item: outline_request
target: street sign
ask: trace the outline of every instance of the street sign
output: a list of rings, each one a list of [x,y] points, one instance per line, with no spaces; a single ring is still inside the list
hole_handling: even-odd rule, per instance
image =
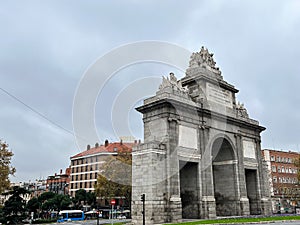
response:
[[[112,199],[110,202],[111,205],[115,205],[116,203],[115,199]]]

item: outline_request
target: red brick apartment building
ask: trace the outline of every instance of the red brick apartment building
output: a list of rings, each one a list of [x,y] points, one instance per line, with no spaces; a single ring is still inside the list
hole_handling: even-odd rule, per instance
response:
[[[300,187],[297,176],[298,172],[298,169],[295,163],[300,157],[299,153],[290,151],[280,151],[276,150],[264,149],[262,152],[263,156],[267,163],[270,177],[270,188],[271,196],[273,200],[273,210],[278,212],[279,208],[286,210],[291,208],[295,206],[300,198]]]
[[[80,189],[84,189],[89,192],[94,192],[94,187],[97,181],[97,176],[101,170],[101,166],[105,163],[108,156],[112,156],[117,155],[119,151],[126,152],[132,152],[132,147],[137,144],[137,141],[131,143],[127,143],[119,142],[109,143],[106,139],[104,145],[95,144],[95,147],[91,148],[89,144],[86,150],[80,153],[75,155],[70,158],[71,162],[70,186],[69,191],[70,196],[74,197],[76,191]]]
[[[48,176],[46,184],[47,190],[47,191],[52,192],[59,194],[68,194],[69,190],[70,176],[70,168],[65,169],[65,173],[63,173],[62,169],[61,169],[59,174],[51,175],[53,176]]]

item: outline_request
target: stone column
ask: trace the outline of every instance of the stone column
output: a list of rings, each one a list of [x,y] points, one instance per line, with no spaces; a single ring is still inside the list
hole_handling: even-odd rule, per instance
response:
[[[168,120],[168,135],[169,137],[167,147],[167,182],[169,206],[168,213],[168,222],[182,222],[182,205],[180,195],[180,186],[179,161],[177,152],[178,140],[178,120],[171,115]]]
[[[201,182],[202,188],[202,206],[201,217],[204,218],[215,218],[216,216],[216,206],[214,194],[213,178],[212,163],[211,149],[207,148],[207,145],[206,140],[209,140],[209,128],[204,126],[201,126],[200,133],[200,138],[201,142],[200,143],[202,159],[201,160],[201,168],[202,184]]]
[[[142,224],[142,206],[141,195],[145,193],[145,211],[146,225],[150,225],[158,223],[163,223],[167,222],[166,202],[167,202],[166,196],[167,194],[165,176],[166,178],[165,167],[165,159],[166,153],[164,147],[158,143],[146,143],[138,146],[134,148],[132,154],[133,158],[132,173],[133,186],[132,187],[132,220],[133,224],[138,225]]]
[[[260,202],[261,214],[264,215],[271,215],[272,213],[272,204],[271,200],[270,191],[269,178],[266,165],[263,161],[263,159],[261,153],[261,142],[260,138],[256,138],[256,145],[258,162],[259,176],[260,181],[259,186],[261,191],[260,196]]]
[[[237,156],[238,164],[237,163],[238,176],[239,190],[240,212],[239,214],[243,216],[248,215],[250,215],[249,202],[249,200],[247,196],[247,192],[245,175],[244,160],[243,149],[242,140],[242,136],[239,134],[235,134],[237,152]]]

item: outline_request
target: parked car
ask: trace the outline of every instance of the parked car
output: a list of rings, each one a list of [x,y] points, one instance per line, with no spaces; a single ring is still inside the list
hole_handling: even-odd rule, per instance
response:
[[[121,215],[117,216],[117,219],[126,219],[126,216],[124,215]]]

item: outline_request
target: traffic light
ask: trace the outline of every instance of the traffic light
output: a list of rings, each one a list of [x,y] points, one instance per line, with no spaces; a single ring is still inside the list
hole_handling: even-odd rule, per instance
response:
[[[144,202],[145,200],[145,194],[142,194],[141,197],[141,201]]]

